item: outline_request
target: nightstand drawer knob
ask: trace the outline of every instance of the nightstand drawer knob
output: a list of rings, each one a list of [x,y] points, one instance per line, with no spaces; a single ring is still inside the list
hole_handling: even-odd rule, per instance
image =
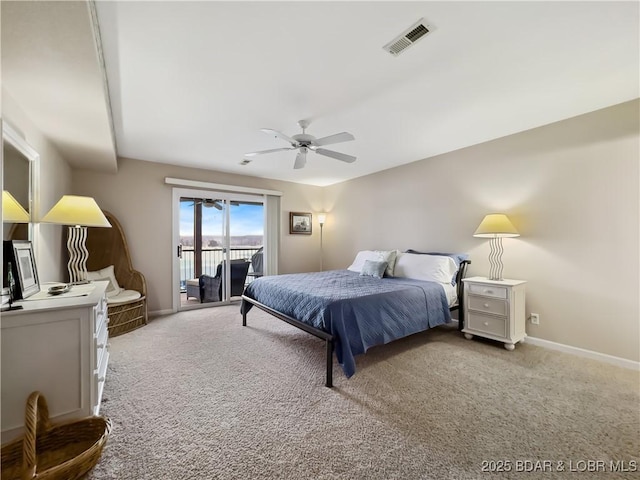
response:
[[[488,290],[485,290],[487,294],[492,294],[494,293],[493,290],[486,289]]]
[[[488,326],[489,324],[489,322],[484,322],[484,326]]]
[[[490,306],[488,303],[484,303],[484,307],[487,308],[491,307]]]

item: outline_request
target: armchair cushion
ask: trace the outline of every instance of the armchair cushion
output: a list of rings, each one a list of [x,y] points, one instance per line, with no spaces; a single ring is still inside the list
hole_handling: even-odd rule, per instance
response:
[[[139,299],[142,296],[140,292],[132,290],[123,290],[118,294],[111,297],[107,296],[107,302],[108,306],[126,303]]]

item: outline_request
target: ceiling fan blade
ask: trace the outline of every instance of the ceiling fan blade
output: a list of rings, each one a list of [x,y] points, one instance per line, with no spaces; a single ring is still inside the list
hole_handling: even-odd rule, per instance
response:
[[[294,169],[300,169],[304,167],[306,163],[306,152],[301,151],[297,154],[296,159],[294,165]]]
[[[355,139],[353,135],[347,132],[343,132],[320,138],[313,141],[314,146],[320,146],[351,141]]]
[[[292,145],[294,148],[298,145],[297,141],[290,137],[276,130],[263,128],[261,131],[269,135],[272,135],[276,137],[286,141]]]
[[[318,148],[313,151],[318,154],[326,156],[346,162],[351,163],[355,162],[356,157],[349,155],[337,152],[330,150]]]
[[[260,151],[256,152],[252,152],[244,154],[245,156],[249,157],[257,155],[265,154],[282,151],[291,150],[295,148],[293,147],[286,147],[282,148],[279,148]]]

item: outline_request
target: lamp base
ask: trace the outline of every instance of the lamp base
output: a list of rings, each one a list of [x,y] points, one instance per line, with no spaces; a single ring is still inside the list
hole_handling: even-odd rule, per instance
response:
[[[87,276],[86,262],[88,258],[88,251],[85,244],[87,235],[87,227],[81,226],[70,226],[67,242],[67,246],[69,253],[68,271],[69,273],[69,283],[73,284],[88,283]]]
[[[489,279],[496,281],[503,281],[502,273],[503,269],[503,264],[501,258],[503,252],[502,241],[502,237],[494,237],[490,239],[490,253],[489,257],[490,267]]]
[[[320,271],[323,271],[323,223],[320,223]]]

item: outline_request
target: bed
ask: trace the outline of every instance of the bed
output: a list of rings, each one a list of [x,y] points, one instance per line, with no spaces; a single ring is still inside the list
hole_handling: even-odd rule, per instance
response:
[[[325,341],[326,345],[326,386],[332,388],[333,352],[348,379],[355,373],[355,356],[362,354],[375,345],[380,345],[450,322],[452,310],[459,310],[459,329],[463,328],[462,307],[462,279],[470,262],[466,255],[421,253],[412,250],[402,253],[391,251],[359,251],[353,264],[342,270],[261,277],[249,283],[242,297],[241,311],[243,326],[247,326],[247,314],[254,306]]]

